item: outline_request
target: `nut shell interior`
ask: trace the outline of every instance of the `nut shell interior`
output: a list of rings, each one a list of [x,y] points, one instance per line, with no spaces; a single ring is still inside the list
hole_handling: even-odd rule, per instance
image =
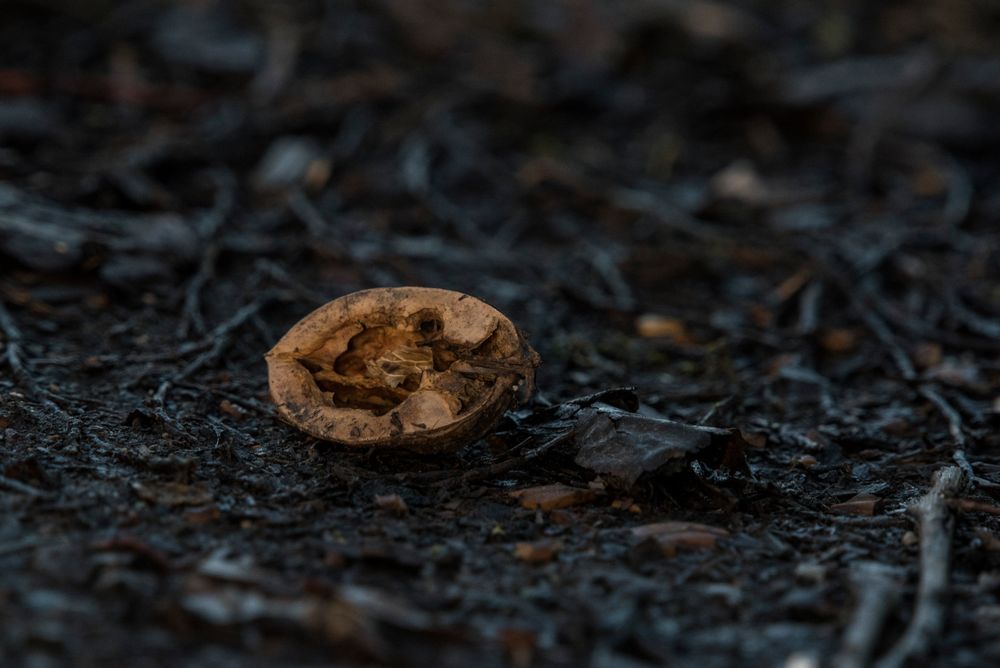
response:
[[[359,291],[331,301],[303,318],[266,355],[271,395],[283,420],[317,438],[355,447],[401,447],[424,452],[453,451],[485,434],[516,401],[518,388],[530,393],[537,357],[508,318],[482,301],[460,292],[432,288],[402,287]]]

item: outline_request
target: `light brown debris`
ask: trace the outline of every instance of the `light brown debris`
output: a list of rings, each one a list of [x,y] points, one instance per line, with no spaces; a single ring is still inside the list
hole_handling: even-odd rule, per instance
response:
[[[640,526],[632,529],[633,536],[641,541],[648,540],[654,540],[659,546],[664,556],[671,557],[675,556],[680,549],[715,549],[718,539],[729,536],[729,532],[721,528],[703,524],[688,522],[667,521]]]
[[[580,505],[592,501],[596,496],[594,490],[572,487],[558,483],[516,490],[510,494],[513,498],[518,499],[523,507],[529,509],[537,509],[546,511]]]
[[[861,493],[844,502],[831,505],[830,510],[835,513],[849,515],[873,516],[882,500],[881,498],[875,495],[865,493]]]
[[[526,562],[536,564],[546,563],[554,559],[562,549],[562,545],[561,541],[549,539],[545,539],[533,542],[519,542],[514,545],[514,555],[519,559]]]
[[[405,500],[398,494],[389,494],[385,495],[375,495],[375,505],[381,510],[401,516],[408,514],[409,510]]]

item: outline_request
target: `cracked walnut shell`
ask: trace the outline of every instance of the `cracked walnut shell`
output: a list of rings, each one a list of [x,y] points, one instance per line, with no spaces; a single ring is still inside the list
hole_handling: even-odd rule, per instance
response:
[[[402,447],[422,452],[453,451],[487,433],[505,412],[517,403],[519,388],[524,398],[531,393],[538,357],[509,319],[486,303],[462,293],[433,288],[403,287],[365,290],[336,299],[312,312],[292,327],[266,356],[271,395],[283,420],[317,438],[350,446],[369,447]]]

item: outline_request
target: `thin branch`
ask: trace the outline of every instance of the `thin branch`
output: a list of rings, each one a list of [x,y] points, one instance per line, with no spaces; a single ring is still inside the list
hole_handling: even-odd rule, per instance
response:
[[[914,613],[909,625],[903,635],[893,648],[876,664],[876,668],[899,668],[912,658],[924,655],[931,649],[933,643],[944,627],[946,607],[946,597],[950,574],[951,540],[953,525],[948,506],[948,500],[958,494],[966,483],[962,469],[956,466],[948,466],[935,473],[934,487],[908,508],[919,519],[920,533],[920,577]]]

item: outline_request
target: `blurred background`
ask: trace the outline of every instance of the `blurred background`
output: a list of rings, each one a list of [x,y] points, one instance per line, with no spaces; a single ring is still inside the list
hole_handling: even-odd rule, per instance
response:
[[[370,286],[428,285],[470,292],[497,306],[524,328],[545,362],[538,376],[540,405],[620,385],[635,386],[647,414],[767,431],[771,450],[752,461],[759,476],[800,499],[896,476],[884,496],[901,500],[957,438],[991,471],[1000,366],[1000,122],[1000,4],[983,0],[870,1],[572,0],[489,2],[478,0],[135,0],[4,0],[0,12],[0,298],[5,306],[5,339],[18,342],[23,369],[0,379],[6,477],[104,500],[105,512],[8,506],[0,537],[80,532],[88,541],[117,526],[158,539],[157,554],[178,555],[228,538],[227,527],[144,513],[126,503],[135,447],[158,458],[184,454],[221,497],[253,490],[260,507],[274,510],[291,503],[275,485],[314,484],[292,463],[309,444],[269,418],[262,355],[295,320],[329,299]],[[562,597],[521,613],[539,633],[528,644],[556,665],[627,644],[634,660],[695,656],[776,662],[803,646],[833,651],[846,600],[844,572],[803,599],[785,603],[762,569],[754,590],[761,608],[692,588],[646,610],[634,590],[618,603],[648,620],[653,635],[627,639],[584,583],[572,585],[593,607]],[[99,633],[105,657],[126,658],[120,627],[98,631],[80,610],[105,611],[168,609],[169,632],[140,614],[141,648],[169,653],[194,633],[182,604],[176,613],[144,579],[114,581],[99,599],[30,599],[32,586],[72,592],[59,573],[83,557],[59,552],[12,567],[25,577],[0,593],[27,613],[3,619],[18,653],[40,641],[69,652],[84,634]],[[278,573],[328,574],[310,539],[263,533],[243,545]],[[249,483],[198,449],[205,442],[223,443],[238,458],[277,457]],[[486,636],[522,640],[494,632],[516,606],[445,607]],[[974,666],[996,639],[970,620],[945,643]],[[678,636],[694,618],[669,628],[659,622],[690,605],[702,610],[699,625],[732,623],[732,634]],[[84,423],[109,449],[60,445],[59,413]],[[762,636],[754,631],[804,608],[815,624]],[[27,388],[54,404],[53,416],[9,393]],[[737,578],[760,546],[716,567]],[[237,661],[256,646],[244,638],[218,654]],[[303,659],[312,650],[278,642],[275,653]],[[878,549],[881,538],[843,556],[843,563]],[[913,467],[880,474],[916,450]],[[932,383],[935,399],[916,393],[916,382]],[[807,548],[825,554],[834,538]],[[986,586],[979,605],[997,604]],[[64,624],[47,636],[41,621]]]
[[[364,287],[418,283],[471,291],[511,311],[548,355],[552,383],[570,378],[584,390],[605,384],[587,377],[587,368],[603,368],[624,381],[634,358],[624,337],[646,334],[684,346],[723,335],[787,346],[805,337],[836,354],[858,346],[857,297],[873,298],[894,328],[903,320],[918,338],[933,329],[970,328],[980,335],[999,336],[997,282],[997,107],[1000,90],[1000,58],[994,46],[1000,10],[991,2],[769,2],[556,0],[544,3],[377,0],[362,2],[60,2],[15,0],[5,3],[0,34],[0,178],[4,179],[0,247],[7,271],[23,272],[5,290],[16,299],[32,301],[13,286],[18,282],[87,284],[102,298],[165,303],[185,334],[218,320],[257,280],[310,290],[314,302]]]

